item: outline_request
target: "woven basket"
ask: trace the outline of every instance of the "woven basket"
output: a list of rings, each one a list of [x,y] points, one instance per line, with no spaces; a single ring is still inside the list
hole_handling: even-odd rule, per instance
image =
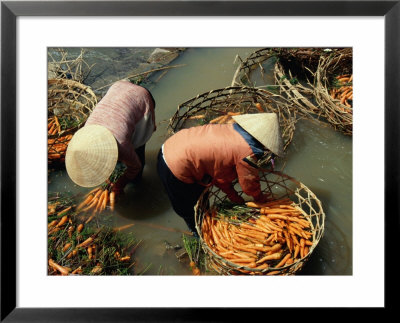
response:
[[[96,96],[90,87],[73,80],[65,79],[50,79],[48,82],[48,162],[62,161],[65,156],[66,148],[72,136],[79,128],[83,126],[93,109],[97,103]],[[54,122],[55,126],[49,127],[50,122]]]
[[[269,268],[263,269],[251,268],[244,265],[240,266],[215,253],[206,242],[202,230],[203,221],[205,217],[215,206],[228,201],[226,195],[219,189],[215,187],[211,187],[205,190],[199,199],[195,207],[195,219],[196,227],[205,256],[206,265],[210,270],[215,271],[219,274],[224,275],[293,275],[299,272],[311,255],[318,244],[324,233],[324,229],[325,215],[321,203],[312,191],[303,184],[291,177],[280,172],[276,172],[260,171],[260,182],[262,190],[264,194],[271,194],[271,199],[274,200],[288,198],[294,202],[310,225],[311,239],[312,243],[307,254],[302,259],[297,259],[291,264],[276,269],[272,264]],[[242,196],[243,194],[237,186],[236,184],[236,189]]]
[[[339,98],[332,98],[332,89],[337,87],[336,76],[347,74],[352,75],[352,48],[347,48],[345,49],[336,51],[331,55],[327,57],[321,57],[319,63],[318,67],[314,75],[314,80],[313,93],[316,103],[329,123],[337,130],[346,135],[352,135],[353,115],[352,103],[350,106],[345,105]],[[351,88],[352,93],[352,82],[348,83]]]
[[[264,112],[272,112],[277,113],[279,120],[285,150],[292,140],[294,133],[296,121],[296,112],[293,112],[289,103],[279,96],[264,90],[248,87],[228,87],[226,88],[213,90],[199,95],[179,105],[176,112],[170,120],[167,131],[167,136],[170,136],[182,129],[205,124],[211,123],[218,118],[224,118],[217,123],[231,123],[235,121],[227,114],[231,113],[260,113],[256,106],[257,105],[261,106]],[[267,162],[269,158],[261,160],[261,164]]]

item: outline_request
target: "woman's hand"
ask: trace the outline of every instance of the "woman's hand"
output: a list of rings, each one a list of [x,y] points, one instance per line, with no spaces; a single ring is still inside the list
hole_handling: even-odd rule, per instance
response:
[[[227,197],[234,203],[239,204],[244,204],[245,201],[244,200],[242,197],[236,194],[237,195],[232,195]]]
[[[264,203],[262,202],[267,202],[269,200],[270,196],[270,195],[271,194],[267,193],[266,194],[260,193],[258,196],[254,197],[255,202]]]

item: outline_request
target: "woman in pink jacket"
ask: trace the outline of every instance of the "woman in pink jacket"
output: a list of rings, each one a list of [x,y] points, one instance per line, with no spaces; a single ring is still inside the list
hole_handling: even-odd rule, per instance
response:
[[[91,187],[99,185],[107,180],[115,168],[118,160],[126,165],[126,171],[112,188],[117,193],[121,193],[128,182],[140,180],[145,162],[145,145],[156,129],[155,118],[155,102],[150,92],[146,89],[127,80],[122,80],[114,83],[94,109],[87,120],[84,127],[76,132],[68,146],[66,157],[66,169],[71,179],[80,186]]]
[[[171,202],[173,208],[177,214],[183,218],[191,231],[196,235],[194,216],[194,207],[203,191],[207,186],[214,185],[220,188],[233,203],[241,204],[245,201],[236,191],[233,186],[233,181],[237,179],[244,193],[252,197],[256,201],[264,201],[268,198],[261,191],[256,161],[267,152],[279,156],[283,156],[282,139],[277,115],[273,113],[260,113],[234,116],[235,124],[210,124],[181,130],[169,138],[162,147],[158,156],[158,172]]]

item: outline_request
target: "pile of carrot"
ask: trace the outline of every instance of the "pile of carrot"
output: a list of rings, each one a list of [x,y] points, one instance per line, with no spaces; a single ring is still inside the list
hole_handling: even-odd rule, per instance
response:
[[[202,225],[202,237],[206,244],[217,254],[226,260],[237,265],[258,270],[252,271],[242,269],[238,270],[244,273],[256,274],[261,269],[268,269],[268,275],[278,274],[281,267],[292,264],[307,256],[312,245],[312,233],[310,229],[310,223],[303,215],[302,211],[289,199],[285,198],[265,203],[246,202],[248,208],[257,211],[245,221],[232,221],[229,217],[219,215],[215,207],[204,215]]]
[[[84,212],[92,212],[91,216],[86,220],[86,223],[89,223],[95,216],[103,211],[108,207],[113,211],[115,206],[115,192],[111,190],[112,186],[110,183],[104,186],[106,187],[100,186],[95,188],[85,195],[84,200],[77,206],[76,211],[77,213]]]
[[[121,231],[133,225],[132,224],[112,229],[103,227],[91,227],[85,223],[81,223],[73,203],[74,199],[62,197],[48,202],[48,275],[67,275],[88,274],[92,275],[109,274],[117,274],[123,272],[127,274],[127,270],[133,265],[132,258],[133,249],[129,251],[135,241],[130,238],[126,241],[119,239],[125,239],[126,234],[121,235]]]
[[[350,101],[354,100],[353,99],[353,87],[352,85],[353,75],[347,74],[345,75],[340,75],[336,77],[337,87],[331,89],[330,94],[333,100],[338,100],[341,104],[337,106],[339,106],[341,111],[345,113],[352,113],[352,105]]]

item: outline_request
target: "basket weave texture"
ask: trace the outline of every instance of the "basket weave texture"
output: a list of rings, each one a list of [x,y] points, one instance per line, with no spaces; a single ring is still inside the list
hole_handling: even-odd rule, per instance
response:
[[[48,161],[51,162],[64,160],[66,148],[72,136],[78,129],[82,127],[97,103],[97,98],[90,87],[76,81],[68,79],[48,79]],[[53,122],[57,125],[51,129],[50,122]]]
[[[309,222],[311,235],[310,240],[312,243],[307,254],[301,258],[296,258],[293,263],[278,268],[274,268],[274,264],[265,269],[251,268],[244,265],[239,265],[223,257],[215,252],[212,247],[207,244],[202,231],[204,220],[215,206],[228,201],[226,195],[219,189],[215,187],[211,187],[205,190],[199,199],[195,207],[195,218],[196,228],[199,235],[202,248],[205,254],[206,262],[206,266],[211,270],[216,272],[221,275],[294,275],[301,270],[315,249],[324,233],[325,214],[320,201],[313,192],[300,182],[282,172],[260,171],[260,182],[262,190],[264,194],[270,194],[272,200],[288,198],[295,203],[296,207],[301,210],[302,216]],[[240,187],[236,187],[239,195],[243,195]]]

